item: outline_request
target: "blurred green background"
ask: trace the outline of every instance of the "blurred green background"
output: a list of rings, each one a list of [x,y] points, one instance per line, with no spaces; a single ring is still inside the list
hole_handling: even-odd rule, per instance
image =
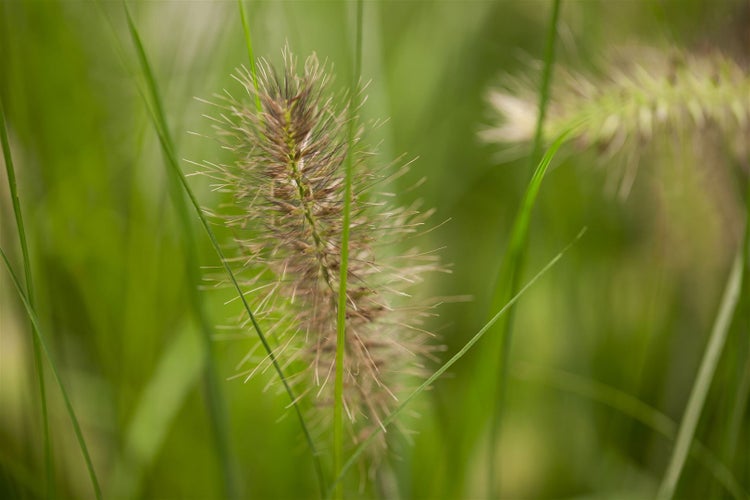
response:
[[[190,308],[184,239],[172,202],[158,139],[137,86],[140,73],[120,2],[7,0],[0,3],[0,84],[30,248],[38,314],[82,425],[106,498],[222,498],[222,474],[207,411],[200,332]],[[534,210],[525,277],[542,267],[586,225],[588,233],[519,303],[511,357],[511,375],[497,478],[505,498],[647,498],[656,492],[674,442],[658,431],[679,424],[715,316],[726,277],[742,233],[747,160],[673,141],[670,146],[643,147],[638,176],[628,197],[620,200],[606,186],[621,172],[623,161],[567,146],[556,159]],[[502,85],[504,76],[538,72],[552,2],[544,0],[365,1],[362,78],[370,82],[363,117],[389,120],[366,135],[384,165],[401,156],[417,161],[394,188],[404,204],[420,197],[444,224],[424,238],[425,248],[438,248],[453,274],[434,276],[424,293],[437,296],[472,295],[472,301],[445,304],[431,326],[447,347],[446,360],[486,322],[493,283],[531,170],[525,149],[482,144],[475,134],[494,119],[484,98],[489,86]],[[188,132],[210,135],[209,106],[198,101],[226,89],[242,93],[230,74],[248,59],[235,1],[132,1],[133,16],[155,71],[179,159],[219,161],[223,156],[215,141]],[[406,417],[412,438],[390,432],[391,450],[379,495],[390,498],[483,498],[486,494],[487,421],[493,408],[491,386],[480,368],[485,338],[412,406],[419,418]],[[747,61],[750,11],[745,0],[564,0],[556,64],[588,71],[598,67],[609,49],[630,43],[695,50],[720,49]],[[286,396],[264,388],[273,375],[228,380],[256,340],[251,331],[239,336],[219,328],[214,331],[215,362],[230,421],[227,429],[237,462],[243,498],[313,498],[318,490],[309,455]],[[0,498],[46,497],[41,417],[27,317],[5,270],[0,273]],[[302,59],[312,52],[333,65],[338,88],[345,85],[351,70],[354,32],[353,10],[347,2],[299,1],[247,2],[256,55],[279,61],[285,42]],[[746,492],[750,490],[750,414],[747,410],[748,324],[745,314],[733,327],[696,435]],[[94,496],[64,405],[47,369],[56,493],[65,499]],[[683,498],[729,497],[703,462],[690,457],[677,494]],[[21,276],[21,258],[4,168],[0,174],[0,243]],[[239,310],[229,290],[202,290],[213,325],[231,325]],[[220,264],[192,211],[200,265],[210,268]],[[220,201],[203,177],[189,178],[203,206],[215,208]],[[639,401],[664,415],[635,419]],[[355,470],[347,496],[376,495],[375,489],[358,490]],[[418,190],[405,190],[423,176],[428,180]],[[230,243],[230,233],[217,227],[223,242]],[[196,168],[183,160],[186,174]]]

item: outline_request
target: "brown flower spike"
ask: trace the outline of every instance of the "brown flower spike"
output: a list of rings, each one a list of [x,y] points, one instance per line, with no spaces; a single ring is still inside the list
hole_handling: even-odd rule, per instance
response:
[[[392,207],[386,195],[371,192],[385,178],[368,166],[373,156],[358,147],[363,130],[357,129],[350,149],[347,108],[329,92],[329,77],[314,55],[305,60],[303,74],[297,75],[295,58],[285,51],[285,70],[280,76],[265,60],[259,63],[256,92],[251,73],[242,68],[235,77],[246,89],[249,99],[237,100],[228,94],[222,97],[222,112],[216,126],[225,147],[234,154],[232,165],[209,165],[222,190],[232,193],[236,213],[226,219],[237,232],[241,254],[237,260],[247,278],[245,288],[276,347],[275,353],[314,420],[324,425],[332,408],[335,365],[337,308],[343,223],[344,163],[351,153],[353,166],[344,374],[344,407],[354,443],[362,439],[389,414],[411,378],[424,375],[420,357],[431,354],[430,334],[421,328],[430,307],[414,304],[408,290],[422,281],[423,273],[438,269],[435,257],[413,249],[397,255],[392,250],[417,233],[426,216],[411,208]],[[248,376],[269,366],[268,358],[248,370]],[[262,111],[255,109],[256,95]]]

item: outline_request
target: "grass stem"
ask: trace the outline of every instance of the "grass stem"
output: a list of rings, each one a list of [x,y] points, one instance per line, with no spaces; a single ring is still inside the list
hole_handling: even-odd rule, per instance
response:
[[[78,444],[83,454],[89,476],[94,490],[95,498],[98,500],[102,499],[101,489],[93,465],[80,425],[69,397],[64,385],[61,379],[54,360],[43,336],[41,332],[40,324],[34,309],[22,288],[19,279],[13,271],[9,261],[4,251],[0,248],[0,255],[2,258],[18,294],[21,299],[31,321],[33,331],[39,343],[44,354],[47,358],[49,362],[53,376],[60,390],[68,413],[71,419]]]
[[[737,256],[731,269],[721,302],[702,361],[687,404],[668,466],[657,495],[658,500],[667,500],[673,498],[689,451],[693,441],[697,425],[704,407],[709,389],[724,346],[729,328],[739,297],[744,269],[744,247]]]
[[[362,47],[363,0],[356,0],[355,4],[356,13],[354,63],[351,77],[348,125],[348,136],[347,155],[345,163],[344,181],[342,235],[337,314],[337,333],[335,367],[334,404],[334,423],[333,427],[334,439],[334,474],[338,474],[342,470],[344,445],[343,434],[343,390],[346,331],[347,287],[351,214],[352,180],[354,160],[356,122],[356,112],[358,107],[359,91],[359,81],[361,73]],[[335,490],[337,499],[343,499],[343,483],[338,482]]]
[[[541,168],[541,162],[534,173],[527,190],[521,210],[516,219],[505,263],[502,267],[500,276],[495,285],[495,294],[492,302],[493,310],[515,294],[519,287],[523,268],[531,213],[541,181],[546,171],[548,164]],[[507,369],[511,344],[515,312],[515,307],[511,307],[504,321],[497,327],[500,332],[499,366],[496,384],[495,407],[490,427],[490,441],[487,471],[488,491],[491,497],[498,497],[500,488],[498,459],[496,451],[500,437],[508,374]],[[555,54],[561,0],[553,0],[546,42],[542,80],[539,92],[538,111],[530,161],[532,166],[536,164],[541,153],[543,142],[543,129],[549,98]]]
[[[262,107],[259,95],[258,88],[257,71],[255,59],[250,28],[247,18],[245,6],[243,0],[238,0],[238,7],[240,14],[249,60],[252,79],[255,90],[255,99],[256,109],[259,113],[262,111]]]
[[[32,308],[34,307],[34,291],[30,257],[20,202],[18,195],[15,173],[6,125],[4,105],[0,97],[0,142],[2,146],[11,198],[22,255],[27,297]],[[45,380],[41,349],[37,336],[32,336],[34,363],[37,378],[42,415],[45,468],[48,498],[55,498],[54,463],[53,465]]]

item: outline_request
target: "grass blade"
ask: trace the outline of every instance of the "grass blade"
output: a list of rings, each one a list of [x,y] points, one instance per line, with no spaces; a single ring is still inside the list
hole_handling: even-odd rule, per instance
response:
[[[38,341],[44,354],[47,358],[49,362],[53,376],[61,392],[66,408],[71,420],[78,443],[84,457],[86,465],[94,491],[97,500],[101,500],[102,496],[98,480],[80,426],[70,399],[58,372],[55,362],[41,332],[40,325],[34,309],[29,301],[28,297],[24,293],[18,278],[13,271],[9,261],[4,251],[0,248],[0,255],[2,258],[18,294],[22,301],[32,324],[34,334]]]
[[[325,486],[325,480],[320,459],[312,438],[294,394],[269,343],[256,319],[234,274],[195,196],[179,166],[172,141],[169,135],[163,110],[148,107],[170,171],[179,182],[196,212],[213,248],[217,254],[234,287],[263,346],[290,399],[313,457],[314,466],[322,491]],[[137,51],[139,60],[146,79],[149,94],[153,97],[158,96],[157,86],[138,33],[126,4],[125,6],[130,33]],[[160,100],[156,99],[152,104],[156,107]],[[149,102],[145,95],[142,91],[145,102]]]
[[[700,417],[724,344],[743,289],[743,280],[748,272],[748,263],[750,259],[750,182],[746,188],[745,201],[745,213],[746,217],[743,241],[732,267],[707,347],[687,404],[674,449],[666,472],[659,489],[658,499],[671,499],[674,495]],[[738,426],[732,422],[728,427],[728,436],[732,436]],[[741,415],[734,414],[732,420],[740,419]],[[742,412],[741,406],[735,412]],[[745,283],[745,289],[749,283]],[[742,396],[742,390],[738,393]]]
[[[585,234],[586,228],[583,228],[579,233],[567,246],[554,257],[505,304],[461,349],[445,363],[414,391],[401,402],[391,414],[382,421],[382,426],[376,427],[370,436],[357,446],[342,468],[332,487],[341,481],[347,472],[354,464],[359,456],[376,437],[382,432],[385,427],[389,426],[411,401],[429,387],[453,365],[460,359],[482,338],[501,317],[506,314],[529,289],[560,260],[569,249]],[[331,496],[332,490],[329,490],[327,497]]]
[[[557,27],[560,15],[561,0],[553,0],[552,10],[549,23],[545,50],[543,71],[538,104],[538,114],[535,129],[535,133],[532,145],[531,164],[533,165],[541,153],[543,141],[543,130],[549,99],[555,57],[557,36]]]
[[[252,79],[255,90],[255,96],[256,110],[261,113],[262,107],[259,95],[258,89],[257,72],[251,34],[246,12],[243,0],[238,0],[238,6],[239,10],[248,53]]]
[[[495,294],[492,303],[493,310],[516,293],[520,285],[530,218],[539,188],[552,156],[561,145],[567,134],[563,134],[556,142],[537,166],[527,189],[521,209],[515,221],[506,261],[502,267],[501,274],[495,284]],[[494,480],[498,474],[496,449],[500,434],[507,380],[507,369],[514,322],[515,308],[511,308],[503,322],[497,328],[502,332],[498,339],[499,347],[499,367],[496,387],[495,406],[491,426],[489,453],[487,468],[488,492],[493,496],[498,496],[498,482]],[[535,164],[541,152],[543,139],[543,129],[549,98],[555,54],[561,0],[553,0],[547,36],[542,79],[539,94],[538,111],[530,161]]]
[[[9,187],[22,255],[27,297],[32,308],[34,307],[34,291],[30,257],[20,203],[17,191],[15,172],[6,126],[4,105],[0,97],[0,142],[2,146]],[[32,336],[34,363],[37,377],[42,414],[44,454],[47,489],[47,495],[51,498],[55,498],[54,468],[53,464],[45,383],[41,349],[37,337]]]
[[[664,500],[673,498],[682,471],[695,433],[720,356],[724,346],[729,328],[739,297],[744,269],[744,248],[742,248],[734,262],[724,291],[719,310],[712,329],[708,345],[705,352],[685,410],[667,470],[660,486],[657,498]]]
[[[204,369],[205,357],[197,333],[189,329],[184,329],[171,340],[144,390],[125,432],[124,452],[115,465],[111,490],[113,497],[123,499],[142,498],[143,472],[153,463],[167,436],[173,421]]]
[[[362,0],[356,0],[356,15],[354,64],[350,89],[350,97],[348,122],[348,150],[345,165],[342,234],[337,313],[337,333],[335,367],[334,404],[334,474],[338,474],[342,470],[344,445],[343,440],[343,390],[344,360],[346,332],[347,286],[349,250],[353,164],[355,129],[355,116],[358,105],[358,88],[361,71],[362,49],[362,35],[363,5]],[[343,483],[339,481],[336,485],[336,499],[343,499]]]

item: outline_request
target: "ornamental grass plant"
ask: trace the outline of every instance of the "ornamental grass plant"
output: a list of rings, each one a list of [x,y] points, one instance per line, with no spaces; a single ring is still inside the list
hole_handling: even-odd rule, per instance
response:
[[[507,0],[472,2],[89,2],[16,0],[0,3],[0,250],[0,498],[747,498],[750,491],[750,319],[748,218],[750,9],[744,0],[628,1]]]

